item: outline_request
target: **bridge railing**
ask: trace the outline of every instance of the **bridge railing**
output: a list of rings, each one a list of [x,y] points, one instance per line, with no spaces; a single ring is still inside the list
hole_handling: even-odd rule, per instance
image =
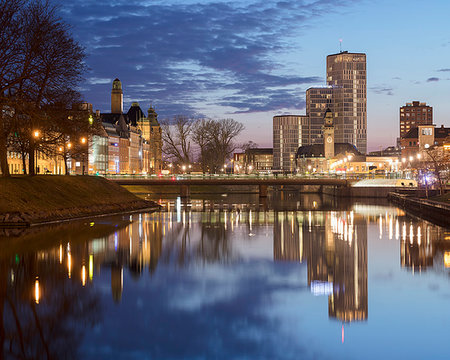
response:
[[[111,179],[151,179],[155,180],[159,179],[163,180],[200,179],[264,179],[303,178],[307,179],[314,178],[319,178],[357,180],[380,178],[389,179],[403,178],[401,173],[389,173],[385,175],[363,174],[327,174],[323,173],[303,174],[261,174],[257,173],[253,174],[187,174],[112,174],[102,175],[106,178]]]

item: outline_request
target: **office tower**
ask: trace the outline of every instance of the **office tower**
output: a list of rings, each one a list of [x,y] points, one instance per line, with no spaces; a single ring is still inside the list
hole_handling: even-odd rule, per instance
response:
[[[306,90],[306,113],[309,117],[308,136],[308,141],[307,145],[318,144],[323,143],[322,129],[324,122],[324,115],[326,110],[329,109],[333,112],[333,90],[332,86],[327,88],[310,88]]]
[[[400,138],[402,138],[408,133],[410,129],[418,127],[420,125],[431,125],[433,122],[432,107],[418,101],[413,101],[412,103],[408,103],[404,106],[400,107]]]
[[[298,148],[308,142],[308,117],[305,115],[281,115],[273,117],[273,169],[291,172],[295,170],[295,155]]]
[[[367,153],[367,118],[366,101],[367,97],[366,92],[366,55],[362,53],[350,53],[346,51],[337,54],[327,55],[327,84],[333,88],[333,108],[335,124],[335,142],[348,143],[355,145],[361,153]]]

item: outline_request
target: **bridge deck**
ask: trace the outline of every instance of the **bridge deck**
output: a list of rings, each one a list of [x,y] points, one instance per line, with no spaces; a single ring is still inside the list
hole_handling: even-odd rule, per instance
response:
[[[346,179],[326,178],[216,178],[201,178],[199,179],[193,178],[171,179],[165,178],[114,178],[110,180],[120,185],[170,185],[174,186],[179,185],[265,185],[269,186],[278,185],[317,185],[340,186],[350,186],[350,181]]]

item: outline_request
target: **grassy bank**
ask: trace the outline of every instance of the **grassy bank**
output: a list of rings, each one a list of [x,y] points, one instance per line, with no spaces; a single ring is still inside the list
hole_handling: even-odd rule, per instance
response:
[[[144,201],[120,186],[100,177],[82,176],[36,176],[32,177],[22,177],[0,178],[0,212],[5,223],[4,215],[9,214],[6,220],[14,222],[19,220],[11,218],[19,216],[23,221],[32,223],[92,215],[98,215],[104,213],[112,213],[154,206],[154,203]]]
[[[446,193],[445,194],[432,197],[429,199],[431,200],[444,203],[446,204],[450,204],[450,192]]]

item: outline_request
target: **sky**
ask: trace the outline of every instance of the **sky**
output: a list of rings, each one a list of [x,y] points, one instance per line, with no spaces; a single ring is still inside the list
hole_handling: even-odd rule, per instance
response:
[[[367,53],[367,93],[368,151],[395,144],[399,132],[399,107],[415,99],[433,106],[434,124],[450,126],[450,28],[448,24],[449,0],[295,0],[245,0],[241,1],[175,0],[55,0],[60,6],[60,16],[71,25],[73,36],[85,47],[89,69],[81,86],[84,99],[103,112],[110,112],[110,93],[113,79],[120,78],[124,92],[124,110],[127,111],[133,101],[138,101],[145,113],[152,103],[161,119],[183,114],[195,117],[232,118],[244,124],[245,128],[238,141],[255,141],[259,146],[272,146],[272,119],[275,114],[305,114],[305,92],[308,87],[325,86],[326,56],[338,52],[342,41],[342,50]]]

